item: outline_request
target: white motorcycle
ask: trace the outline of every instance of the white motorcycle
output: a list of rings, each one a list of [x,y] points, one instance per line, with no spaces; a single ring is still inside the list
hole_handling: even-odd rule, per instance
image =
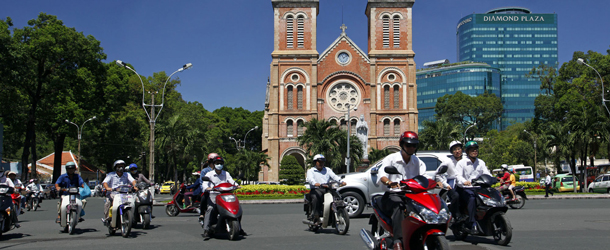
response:
[[[326,184],[323,184],[319,187],[325,191],[322,208],[323,212],[322,216],[318,222],[314,221],[312,216],[313,214],[311,202],[309,195],[305,195],[305,200],[304,209],[309,219],[302,220],[304,224],[308,225],[310,230],[316,232],[321,228],[325,228],[331,225],[335,228],[337,233],[341,235],[345,235],[349,228],[349,217],[345,208],[346,205],[337,190],[340,186],[339,182],[332,181]]]
[[[80,218],[81,211],[83,208],[82,201],[80,197],[79,189],[76,187],[72,187],[67,190],[70,195],[65,195],[61,197],[63,206],[60,207],[60,225],[64,230],[65,233],[73,234],[77,224]]]
[[[120,229],[123,237],[128,237],[131,231],[135,206],[135,200],[136,198],[134,194],[130,193],[131,187],[128,185],[123,185],[118,187],[113,190],[114,195],[112,207],[110,209],[109,217],[109,221],[107,224],[109,235],[115,235],[116,230]]]
[[[35,191],[31,193],[30,193],[28,198],[28,202],[26,207],[28,212],[29,211],[32,209],[36,212],[39,205],[41,197],[41,192],[39,191]]]

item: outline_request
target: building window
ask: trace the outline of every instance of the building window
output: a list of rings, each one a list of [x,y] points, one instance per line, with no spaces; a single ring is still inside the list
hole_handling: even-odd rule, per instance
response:
[[[289,48],[293,48],[293,18],[292,16],[288,16],[287,19],[287,47]]]
[[[389,86],[385,86],[384,89],[384,109],[389,109],[390,105],[390,90]]]
[[[292,108],[293,110],[293,101],[294,103],[293,96],[293,87],[291,86],[290,85],[287,89],[287,109],[291,110]]]
[[[399,88],[398,86],[394,86],[393,91],[394,92],[393,95],[394,98],[393,103],[393,107],[394,109],[398,109],[399,107],[399,100],[400,102],[399,93]]]
[[[347,130],[347,124],[345,120],[343,119],[341,120],[341,124],[340,126],[342,130]]]
[[[303,16],[298,16],[297,19],[297,40],[298,48],[304,48],[304,20]]]
[[[300,119],[297,123],[297,136],[302,136],[303,134],[303,130],[304,126],[303,125],[303,121],[301,120]]]
[[[302,108],[303,110],[303,88],[302,86],[298,86],[297,89],[297,109],[301,110]]]
[[[384,132],[384,136],[389,136],[390,134],[390,121],[391,120],[388,119],[384,120],[384,124],[383,126]]]
[[[389,16],[385,16],[382,18],[383,28],[383,47],[385,48],[389,48],[389,43],[390,45],[389,38]]]
[[[399,24],[400,20],[399,16],[394,16],[393,21],[393,46],[395,47],[399,47],[400,45],[400,28]]]
[[[350,133],[351,135],[355,135],[356,133],[356,128],[357,120],[351,120],[351,126]]]
[[[401,131],[400,130],[400,121],[399,119],[395,119],[394,124],[394,136],[399,136]]]
[[[289,120],[288,122],[287,120],[287,135],[288,137],[292,137],[293,135],[293,121]]]

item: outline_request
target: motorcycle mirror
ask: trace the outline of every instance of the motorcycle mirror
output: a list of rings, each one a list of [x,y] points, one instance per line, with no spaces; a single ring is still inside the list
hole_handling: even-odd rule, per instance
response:
[[[437,174],[443,174],[447,172],[448,168],[446,165],[442,165],[444,166],[440,166],[437,170]]]
[[[401,174],[396,168],[392,166],[387,166],[389,167],[385,167],[384,169],[386,173],[391,174]]]
[[[209,177],[205,176],[200,178],[203,180],[201,181],[210,181]]]
[[[341,175],[341,179],[345,179],[345,175]]]

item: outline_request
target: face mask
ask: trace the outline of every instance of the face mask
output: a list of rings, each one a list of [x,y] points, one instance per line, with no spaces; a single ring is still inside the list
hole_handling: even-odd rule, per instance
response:
[[[124,172],[124,168],[122,167],[118,167],[116,171],[117,172],[121,173]]]
[[[221,164],[215,164],[215,169],[218,170],[222,170],[223,169],[223,165]]]

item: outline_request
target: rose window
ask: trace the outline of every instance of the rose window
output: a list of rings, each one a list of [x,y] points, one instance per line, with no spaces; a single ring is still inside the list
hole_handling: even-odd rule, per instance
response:
[[[357,106],[360,99],[358,90],[352,84],[343,82],[336,84],[332,87],[328,93],[328,102],[331,107],[336,110],[342,112],[347,112],[347,104],[349,104],[352,108]]]

